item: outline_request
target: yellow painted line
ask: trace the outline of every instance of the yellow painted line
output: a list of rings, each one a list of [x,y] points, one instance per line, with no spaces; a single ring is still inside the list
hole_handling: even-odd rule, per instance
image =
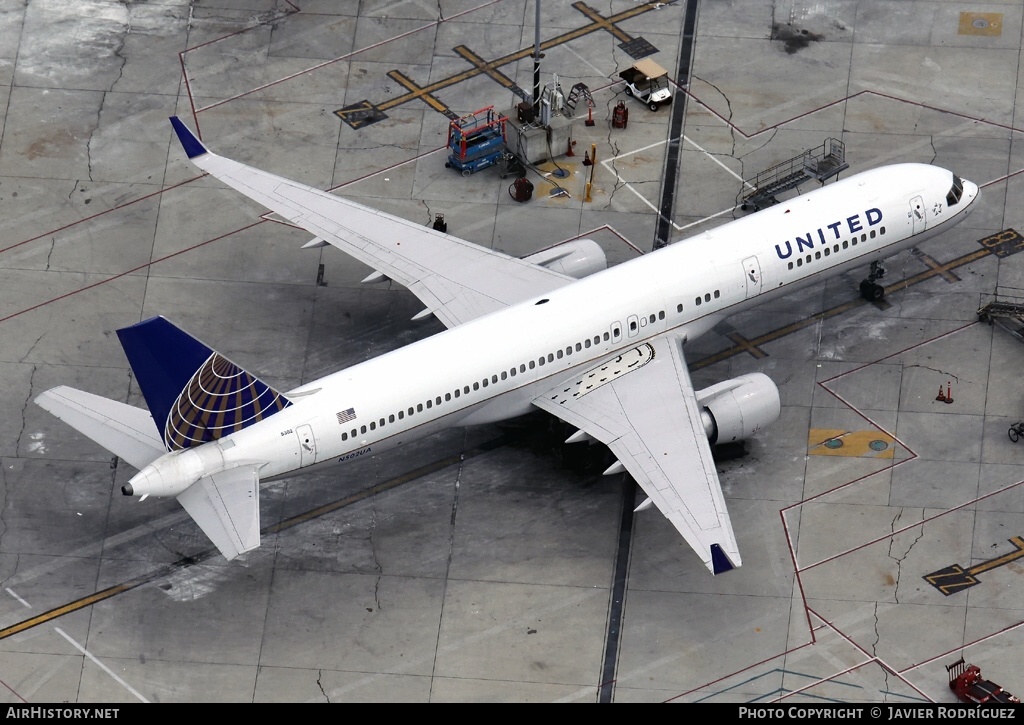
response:
[[[431,94],[495,69],[507,64],[532,57],[534,48],[530,46],[443,79],[419,87],[416,93],[398,96],[376,105],[379,110],[383,111],[420,97],[424,94]],[[592,22],[540,43],[540,48],[542,52],[601,30],[606,30],[614,24],[638,16],[656,9],[654,5],[643,4],[610,16],[600,22]],[[587,11],[596,12],[584,3],[578,2],[572,6],[586,15]],[[628,40],[630,36],[623,36]]]
[[[370,497],[495,449],[507,443],[507,436],[500,436],[466,451],[440,459],[342,499],[290,518],[262,530],[262,535],[277,533]],[[201,562],[219,553],[214,547],[201,554],[183,559],[95,593],[60,606],[0,630],[0,640],[4,639],[119,595],[145,584],[167,577],[195,563]]]
[[[464,45],[459,45],[454,48],[455,52],[478,67],[484,73],[493,80],[506,89],[511,88],[516,85],[507,75],[496,70],[493,65],[474,53]]]
[[[392,70],[387,73],[388,76],[413,93],[405,96],[408,100],[420,98],[435,110],[442,113],[448,112],[448,107],[435,98],[428,92],[422,89],[406,76],[397,70]]]
[[[168,567],[161,567],[159,574],[147,574],[136,578],[124,583],[116,585],[53,609],[36,616],[0,630],[0,640],[4,639],[34,627],[57,619],[68,614],[75,612],[128,591],[168,573]]]
[[[1016,536],[1009,539],[1010,543],[1017,547],[1017,550],[1003,556],[982,563],[966,570],[966,572],[972,575],[976,575],[992,569],[1009,563],[1020,558],[1024,557],[1024,537]]]
[[[895,439],[888,435],[877,430],[852,431],[841,429],[812,429],[808,433],[808,451],[809,455],[893,459],[895,450]],[[872,449],[872,444],[877,445],[884,442],[885,448],[881,450]],[[834,447],[830,447],[830,443],[840,443]]]
[[[748,340],[743,346],[737,345],[690,364],[691,369],[700,369],[732,357],[748,350],[749,346],[760,347],[818,323],[845,313],[856,308],[871,303],[859,297],[850,301]],[[938,270],[930,268],[918,274],[885,287],[887,294],[905,289],[942,274]],[[993,254],[992,250],[984,248],[958,258],[941,266],[943,270],[955,269]]]

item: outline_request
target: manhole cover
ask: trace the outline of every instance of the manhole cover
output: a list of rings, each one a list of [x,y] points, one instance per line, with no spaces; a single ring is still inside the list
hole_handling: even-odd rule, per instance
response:
[[[869,448],[874,451],[883,451],[887,449],[889,445],[886,441],[880,440],[874,440],[869,443]]]
[[[836,438],[835,438],[824,441],[824,447],[831,449],[837,449],[843,447],[843,440]]]

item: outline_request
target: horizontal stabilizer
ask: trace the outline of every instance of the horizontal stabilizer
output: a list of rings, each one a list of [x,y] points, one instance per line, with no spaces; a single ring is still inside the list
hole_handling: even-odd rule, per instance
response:
[[[42,393],[35,398],[35,403],[92,440],[138,469],[144,468],[166,452],[151,414],[146,410],[65,386],[58,386]]]
[[[176,498],[228,561],[241,554],[256,548],[260,545],[260,524],[258,491],[259,481],[258,470],[254,464],[230,469],[202,478]]]

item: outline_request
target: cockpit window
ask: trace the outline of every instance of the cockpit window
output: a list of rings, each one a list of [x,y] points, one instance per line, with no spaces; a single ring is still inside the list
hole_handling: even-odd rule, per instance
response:
[[[961,199],[963,192],[963,181],[955,174],[953,174],[953,184],[946,197],[947,205],[952,206],[956,205]]]

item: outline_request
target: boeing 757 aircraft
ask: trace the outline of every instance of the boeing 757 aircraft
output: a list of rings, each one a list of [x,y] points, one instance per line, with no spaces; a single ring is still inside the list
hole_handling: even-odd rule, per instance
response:
[[[685,345],[730,315],[859,266],[871,268],[860,289],[869,300],[883,296],[881,260],[955,226],[978,204],[979,186],[935,165],[904,163],[868,170],[611,268],[594,241],[573,241],[522,259],[516,258],[213,154],[176,117],[170,119],[187,156],[196,166],[316,236],[307,246],[330,243],[376,270],[366,281],[391,279],[408,287],[448,330],[285,392],[277,391],[159,316],[117,331],[149,411],[60,385],[39,395],[35,402],[139,470],[121,490],[129,497],[176,497],[228,560],[260,545],[259,482],[380,453],[447,428],[500,421],[540,408],[577,428],[568,441],[596,440],[608,446],[618,460],[607,472],[628,471],[652,503],[668,518],[713,574],[741,565],[741,558],[712,457],[712,445],[746,439],[777,419],[781,407],[777,388],[765,374],[751,373],[695,391],[685,363]]]

